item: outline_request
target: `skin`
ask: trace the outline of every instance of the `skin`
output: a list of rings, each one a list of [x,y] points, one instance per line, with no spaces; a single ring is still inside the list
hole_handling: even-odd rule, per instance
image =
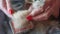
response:
[[[52,14],[56,19],[59,15],[59,6],[60,8],[59,2],[60,0],[46,0],[45,3],[45,5],[39,8],[35,11],[34,15],[30,14],[28,14],[34,16],[32,17],[34,21],[35,19],[35,21],[40,20],[38,21],[48,20],[48,19]],[[6,8],[6,3],[7,2],[3,1],[3,7]],[[29,11],[31,12],[33,7],[32,6],[28,9],[31,9]]]
[[[6,2],[7,1],[3,0],[3,7],[7,9]]]
[[[33,16],[32,19],[35,21],[41,21],[48,20],[48,18],[52,15],[56,18],[58,18],[59,14],[59,2],[60,0],[46,0],[45,3],[45,5],[39,8],[35,11],[34,15],[30,14],[32,13],[28,14]],[[33,9],[32,5],[29,9],[31,9],[28,11],[32,11],[32,7]],[[41,8],[41,9],[40,10],[40,8]]]

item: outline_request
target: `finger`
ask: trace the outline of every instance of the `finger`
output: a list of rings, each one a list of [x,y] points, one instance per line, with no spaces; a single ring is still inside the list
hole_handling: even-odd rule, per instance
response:
[[[52,8],[53,14],[54,17],[57,18],[58,18],[59,14],[59,2],[56,0],[53,4]]]
[[[32,12],[33,8],[31,5],[28,10],[30,12]]]
[[[3,0],[3,6],[6,10],[7,9],[6,2],[7,1]]]
[[[42,21],[47,19],[47,16],[45,14],[41,14],[43,15],[40,15],[33,17],[33,20],[36,21]]]
[[[0,7],[4,7],[5,9],[5,0],[0,0]]]
[[[37,21],[41,21],[46,20],[51,16],[51,10],[48,10],[48,11],[44,13],[37,16],[33,17],[33,20]]]
[[[43,12],[43,9],[39,9],[37,10],[33,13],[30,13],[27,17],[28,20],[32,20],[32,17],[36,16],[37,15],[38,15]]]
[[[43,8],[42,7],[37,9],[32,13],[30,14],[33,16],[35,16],[40,14],[43,13]]]
[[[41,9],[36,10],[32,15],[31,13],[26,17],[29,21],[33,19],[31,18],[43,12],[43,10]],[[31,12],[32,12],[32,11],[31,10]],[[41,12],[40,13],[40,11],[41,11]]]
[[[43,8],[46,9],[49,5],[51,8],[53,1],[53,0],[46,0]]]
[[[37,9],[36,9],[32,11],[29,15],[34,16],[38,15],[43,12],[43,8],[42,7]]]

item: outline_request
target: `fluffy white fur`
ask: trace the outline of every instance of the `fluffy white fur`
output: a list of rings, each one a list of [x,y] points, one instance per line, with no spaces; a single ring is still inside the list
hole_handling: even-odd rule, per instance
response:
[[[12,19],[14,26],[13,26],[15,30],[16,30],[28,27],[33,26],[33,24],[26,19],[26,16],[30,13],[26,10],[23,10],[19,11],[13,14],[14,19],[13,17]],[[16,33],[24,32],[25,31],[29,31],[27,30],[32,29],[32,27],[30,28],[26,28],[28,29],[16,31]]]

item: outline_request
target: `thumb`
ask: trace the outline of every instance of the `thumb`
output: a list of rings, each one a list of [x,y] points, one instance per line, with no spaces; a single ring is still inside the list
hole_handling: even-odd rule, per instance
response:
[[[37,9],[33,9],[29,15],[33,16],[33,17],[38,15],[42,13],[43,12],[43,8],[41,7]]]
[[[27,17],[28,20],[33,20],[32,16],[33,17],[36,16],[43,12],[43,9],[41,8],[37,9],[36,9],[30,12],[30,13]]]

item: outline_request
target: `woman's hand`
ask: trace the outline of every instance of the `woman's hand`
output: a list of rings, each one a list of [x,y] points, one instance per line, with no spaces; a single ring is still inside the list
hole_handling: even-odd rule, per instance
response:
[[[10,4],[8,2],[9,6],[8,8],[7,5],[7,0],[0,0],[0,8],[8,17],[12,18],[13,16],[10,14],[13,13],[12,10],[8,11],[9,8],[10,10]]]
[[[59,8],[59,0],[46,0],[45,5],[44,6],[37,9],[33,15],[30,13],[28,16],[29,18],[29,15],[33,17],[31,18],[36,21],[41,21],[48,20],[48,18],[52,15],[56,17],[57,18],[59,14],[59,10],[58,12]],[[33,9],[32,5],[29,9],[29,11],[33,12],[32,11]]]
[[[0,0],[0,10],[2,6],[4,8],[6,9],[7,8],[6,5],[6,0]]]

